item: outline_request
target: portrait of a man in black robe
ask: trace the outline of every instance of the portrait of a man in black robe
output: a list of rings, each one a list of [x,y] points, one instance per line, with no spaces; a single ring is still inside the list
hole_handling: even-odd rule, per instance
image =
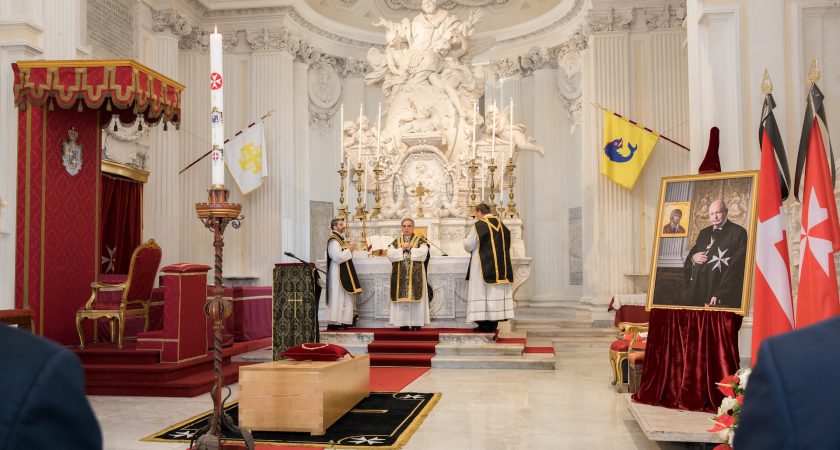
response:
[[[728,208],[722,199],[717,199],[710,204],[708,210],[710,225],[701,230],[684,263],[684,305],[700,307],[709,306],[739,308],[741,305],[744,279],[745,259],[748,243],[747,231],[743,227],[728,220]]]

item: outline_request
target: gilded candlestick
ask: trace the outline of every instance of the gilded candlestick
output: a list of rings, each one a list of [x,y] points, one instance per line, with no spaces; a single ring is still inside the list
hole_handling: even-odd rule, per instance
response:
[[[508,175],[509,185],[508,200],[508,204],[507,208],[506,215],[511,218],[518,218],[519,214],[516,208],[516,204],[514,200],[514,179],[513,174],[516,167],[512,157],[508,161],[506,168]]]
[[[372,210],[370,215],[370,219],[378,219],[381,214],[381,188],[380,181],[381,175],[383,171],[380,165],[380,160],[381,159],[377,158],[373,169],[375,176],[375,204]]]
[[[494,173],[497,168],[495,164],[495,159],[491,158],[489,167],[487,167],[490,172],[490,179],[489,202],[489,206],[492,214],[496,214],[497,209],[495,202],[495,186]]]
[[[476,175],[478,170],[478,166],[475,157],[470,161],[470,165],[468,166],[470,174],[470,196],[468,214],[466,214],[470,217],[476,217]]]
[[[426,187],[424,186],[422,182],[418,182],[418,183],[414,190],[415,195],[417,195],[418,199],[418,209],[417,218],[424,218],[423,202],[423,198],[427,191]]]
[[[361,162],[360,162],[356,169],[356,181],[358,194],[357,199],[357,205],[356,212],[353,219],[363,220],[366,216],[367,212],[364,205],[362,193],[364,188],[363,183],[363,177],[365,170]]]
[[[347,175],[347,171],[345,168],[344,162],[342,160],[338,173],[340,176],[340,204],[338,210],[338,218],[342,219],[346,219],[348,216],[348,209],[346,204],[345,206],[345,179]]]

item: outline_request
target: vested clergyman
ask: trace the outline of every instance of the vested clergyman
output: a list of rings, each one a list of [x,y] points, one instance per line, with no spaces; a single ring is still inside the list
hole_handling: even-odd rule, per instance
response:
[[[423,326],[430,323],[430,314],[429,310],[430,292],[427,282],[427,272],[430,255],[428,242],[424,237],[414,233],[414,221],[410,219],[404,219],[401,224],[401,234],[392,242],[387,251],[387,255],[392,264],[392,269],[390,281],[390,325],[398,326],[403,330],[413,329],[418,330]]]
[[[356,249],[356,244],[345,242],[343,233],[345,229],[344,219],[333,219],[331,223],[332,230],[327,243],[327,281],[326,285],[327,291],[326,297],[327,301],[326,319],[328,324],[328,329],[346,328],[353,323],[355,296],[363,291],[352,261],[352,251]]]
[[[509,229],[497,218],[490,214],[489,206],[483,203],[477,206],[477,220],[464,243],[465,250],[471,253],[470,264],[467,275],[468,285],[468,300],[467,321],[477,322],[477,331],[491,332],[496,330],[498,322],[514,318],[512,291],[512,285],[514,278],[510,253],[511,238]]]

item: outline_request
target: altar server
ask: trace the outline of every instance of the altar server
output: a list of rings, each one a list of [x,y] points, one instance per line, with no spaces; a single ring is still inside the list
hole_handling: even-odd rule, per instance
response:
[[[474,331],[493,332],[497,329],[498,322],[514,318],[512,293],[513,273],[510,252],[511,235],[509,229],[497,218],[492,215],[488,204],[482,203],[476,206],[476,221],[464,243],[464,249],[472,254],[467,274],[468,286],[468,300],[467,321],[474,321],[478,326]]]
[[[353,323],[355,296],[362,292],[361,286],[352,261],[352,252],[357,248],[357,244],[352,242],[345,242],[344,233],[346,226],[344,219],[336,218],[331,220],[331,233],[328,239],[327,248],[327,270],[326,297],[327,301],[326,318],[328,325],[327,330],[345,329]]]

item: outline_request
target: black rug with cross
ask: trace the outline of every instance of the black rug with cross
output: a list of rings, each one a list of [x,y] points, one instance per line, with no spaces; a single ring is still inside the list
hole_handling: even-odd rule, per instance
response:
[[[373,392],[326,430],[325,436],[312,436],[308,433],[298,432],[252,431],[255,443],[262,443],[280,445],[334,447],[336,448],[373,447],[382,449],[399,448],[404,445],[434,407],[442,394],[438,393],[385,392]],[[189,442],[191,437],[206,424],[210,415],[209,411],[157,432],[141,440],[155,442]],[[238,423],[238,402],[232,402],[225,406],[225,412],[230,416],[234,423]]]

